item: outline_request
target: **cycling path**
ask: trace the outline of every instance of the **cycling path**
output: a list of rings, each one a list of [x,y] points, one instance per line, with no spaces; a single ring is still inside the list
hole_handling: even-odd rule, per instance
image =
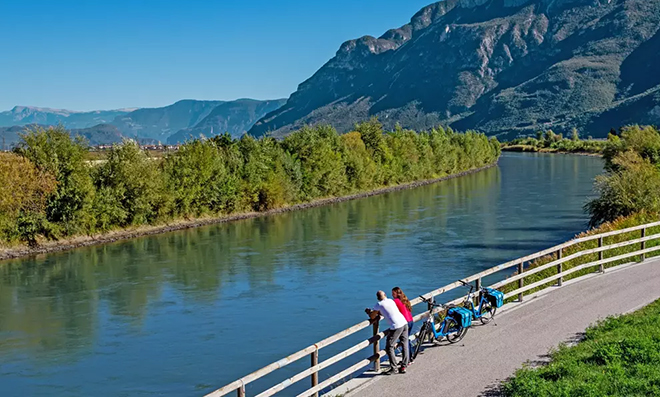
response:
[[[643,263],[609,271],[604,274],[573,282],[566,282],[562,288],[549,288],[536,297],[525,302],[507,305],[497,316],[494,324],[472,327],[462,342],[455,345],[427,346],[406,374],[378,375],[347,395],[352,397],[427,396],[469,397],[498,395],[495,388],[525,363],[538,363],[547,360],[548,351],[562,342],[575,342],[589,325],[608,316],[634,311],[660,298],[660,260],[649,260]]]

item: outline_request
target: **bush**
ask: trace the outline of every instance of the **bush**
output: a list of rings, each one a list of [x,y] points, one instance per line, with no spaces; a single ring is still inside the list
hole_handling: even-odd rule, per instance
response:
[[[16,151],[41,175],[52,175],[52,189],[41,189],[41,197],[45,197],[44,208],[29,211],[13,210],[11,218],[0,212],[5,241],[11,237],[35,244],[38,234],[54,238],[59,236],[93,232],[146,224],[158,224],[168,219],[225,214],[240,211],[264,211],[327,197],[334,197],[384,186],[438,177],[495,163],[500,153],[499,142],[477,133],[458,134],[450,129],[440,128],[421,133],[399,128],[392,132],[384,132],[381,123],[374,119],[357,125],[354,132],[341,136],[330,126],[306,127],[279,141],[272,138],[255,139],[247,135],[237,140],[226,134],[207,140],[193,140],[161,158],[152,158],[131,141],[126,141],[100,156],[96,156],[95,166],[85,160],[87,149],[84,141],[72,138],[62,127],[28,130]]]
[[[125,227],[131,225],[139,225],[157,222],[166,216],[170,208],[169,196],[166,192],[165,181],[163,175],[155,161],[148,158],[135,142],[126,140],[122,144],[114,146],[108,153],[107,160],[95,169],[92,173],[97,194],[94,201],[94,217],[97,229],[103,231],[109,230],[113,226]]]
[[[38,170],[35,165],[25,158],[10,153],[0,153],[0,235],[5,240],[10,241],[18,238],[35,245],[38,234],[44,234],[46,228],[45,219],[37,214],[43,214],[46,205],[47,199],[56,189],[56,181],[54,175]],[[32,222],[27,221],[32,218]]]
[[[603,140],[594,140],[590,138],[585,140],[580,139],[578,130],[573,129],[570,134],[570,138],[564,138],[562,134],[556,134],[552,131],[539,131],[536,137],[526,137],[514,139],[513,141],[503,143],[502,146],[505,150],[516,151],[545,152],[587,153],[599,154],[603,152],[607,146],[607,142]]]
[[[16,153],[30,160],[42,172],[55,176],[57,183],[57,190],[47,198],[45,217],[48,221],[58,226],[56,230],[66,235],[71,235],[90,231],[90,208],[92,203],[94,190],[88,167],[85,162],[85,156],[87,149],[85,142],[79,137],[73,140],[63,127],[47,128],[36,127],[21,134],[21,142],[15,150]]]
[[[598,177],[596,181],[596,191],[600,196],[586,204],[585,208],[591,217],[590,224],[593,226],[635,213],[642,212],[656,213],[660,211],[660,133],[653,127],[630,126],[622,129],[621,138],[611,134],[604,152],[606,175]]]

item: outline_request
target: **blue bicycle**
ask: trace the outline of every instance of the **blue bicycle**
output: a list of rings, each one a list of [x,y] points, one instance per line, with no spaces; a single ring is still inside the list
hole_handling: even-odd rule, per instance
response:
[[[491,295],[491,290],[487,288],[481,287],[479,291],[479,305],[475,308],[474,302],[475,294],[475,287],[461,280],[458,281],[465,286],[470,288],[469,292],[464,301],[463,306],[471,312],[474,320],[479,319],[483,325],[490,323],[495,316],[497,310],[497,306],[493,302]]]
[[[420,297],[428,306],[429,316],[424,322],[417,338],[417,342],[411,353],[411,358],[415,359],[421,350],[421,346],[427,341],[432,342],[436,340],[439,341],[446,337],[447,341],[454,343],[460,342],[466,334],[471,323],[471,315],[468,310],[460,307],[450,307],[440,304],[434,302],[433,298],[428,299]],[[436,329],[433,310],[440,307],[447,308],[447,314],[440,325],[438,331]]]

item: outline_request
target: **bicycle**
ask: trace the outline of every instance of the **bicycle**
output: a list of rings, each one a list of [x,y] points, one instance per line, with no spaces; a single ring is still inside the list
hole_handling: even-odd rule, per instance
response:
[[[415,359],[421,350],[422,344],[428,339],[429,342],[438,341],[446,337],[447,341],[453,344],[461,341],[465,336],[469,327],[465,327],[450,315],[446,315],[439,327],[439,330],[436,330],[433,309],[439,307],[447,308],[449,313],[450,308],[455,308],[455,306],[447,306],[440,304],[434,302],[433,298],[427,299],[421,296],[421,299],[428,304],[429,317],[424,322],[420,330],[417,338],[417,342],[410,354],[412,359]]]
[[[470,290],[464,301],[463,306],[471,312],[474,320],[478,319],[485,325],[491,322],[495,316],[497,309],[487,297],[489,292],[487,288],[481,287],[479,290],[479,305],[476,309],[474,304],[475,290],[474,286],[459,279],[459,282],[465,286],[470,288]]]

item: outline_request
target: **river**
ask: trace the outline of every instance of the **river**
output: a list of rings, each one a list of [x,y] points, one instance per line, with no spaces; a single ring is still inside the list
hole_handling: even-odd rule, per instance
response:
[[[31,258],[0,263],[0,396],[32,396],[201,395],[365,319],[363,309],[373,304],[376,290],[400,286],[412,297],[506,261],[564,242],[586,228],[587,218],[581,207],[592,193],[593,177],[602,172],[602,159],[583,156],[506,153],[497,167],[429,186],[285,214],[193,229]],[[251,394],[306,367],[307,359],[250,388]],[[320,357],[328,357],[334,350],[323,350]],[[349,365],[366,355],[347,360]]]

